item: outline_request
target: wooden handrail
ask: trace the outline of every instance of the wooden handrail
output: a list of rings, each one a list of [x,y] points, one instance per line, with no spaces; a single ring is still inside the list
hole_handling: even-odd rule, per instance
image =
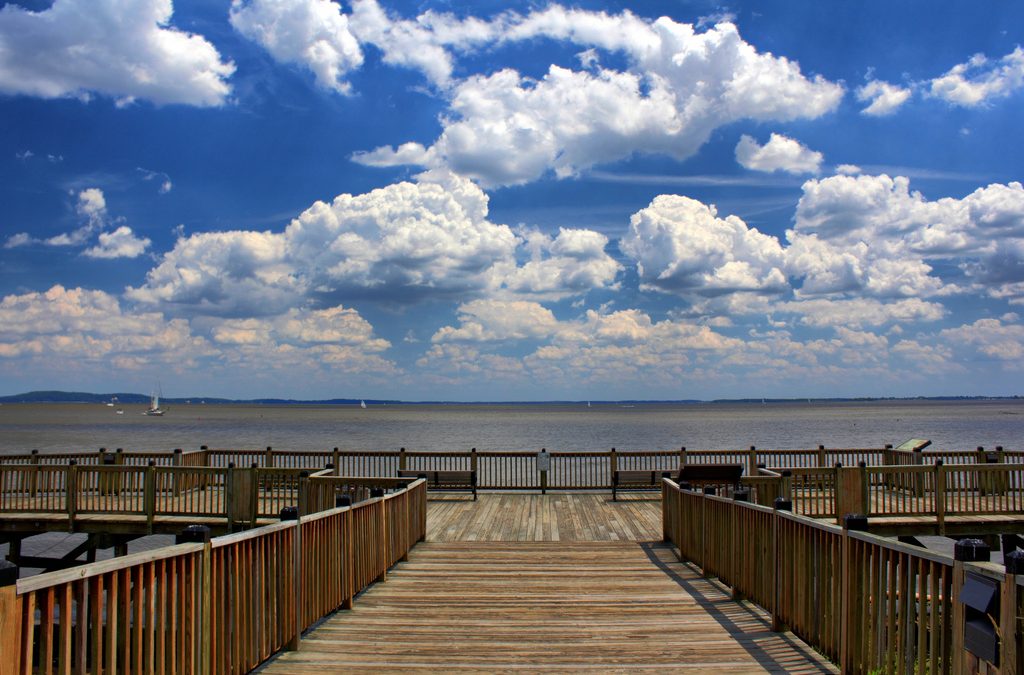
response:
[[[6,650],[1,672],[49,672],[55,661],[59,670],[98,670],[245,673],[282,648],[295,648],[302,632],[323,615],[350,604],[369,582],[386,579],[387,569],[425,536],[426,491],[424,481],[418,480],[396,492],[361,503],[197,543],[185,543],[28,578],[0,589],[0,643]],[[150,467],[145,473],[155,475],[159,467]]]
[[[993,563],[961,563],[945,555],[853,529],[856,519],[846,521],[846,528],[788,512],[682,489],[667,479],[663,483],[663,538],[676,546],[680,560],[688,560],[732,588],[734,597],[745,597],[771,612],[773,630],[789,629],[842,667],[843,672],[962,672],[965,656],[963,645],[964,613],[957,599],[968,572],[994,579],[1002,587],[1003,605],[995,621],[1002,664],[1016,664],[1019,656],[1016,628],[1024,612],[1018,576]]]

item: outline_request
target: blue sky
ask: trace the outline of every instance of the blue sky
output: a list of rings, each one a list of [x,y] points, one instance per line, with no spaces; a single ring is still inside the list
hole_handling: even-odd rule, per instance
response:
[[[159,379],[166,395],[328,397],[472,400],[868,396],[1018,394],[1024,355],[1024,197],[1020,122],[1024,90],[1023,7],[1018,3],[902,2],[789,2],[476,3],[300,0],[24,0],[0,8],[0,394],[36,389],[149,390]]]

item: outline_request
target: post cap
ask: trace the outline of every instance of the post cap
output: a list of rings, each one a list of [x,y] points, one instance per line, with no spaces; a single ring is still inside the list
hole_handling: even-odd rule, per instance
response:
[[[259,463],[255,461],[254,460],[251,464],[250,468],[254,469],[258,469],[259,467]]]
[[[864,460],[860,460],[858,463],[858,467],[861,468],[866,468],[867,465],[865,461]]]
[[[116,458],[114,455],[108,454],[103,455],[103,465],[111,465],[115,464]]]
[[[705,486],[703,489],[703,494],[708,495],[715,495],[716,493],[716,487],[714,486]]]
[[[300,471],[299,476],[300,479],[307,478],[309,478],[310,474],[309,471],[302,470],[304,471]]]
[[[177,448],[172,451],[176,454],[180,454],[183,452],[181,448]],[[119,448],[118,450],[120,450]]]
[[[211,530],[208,526],[195,524],[187,527],[176,535],[175,544],[188,543],[206,543],[210,541],[211,535]]]
[[[733,493],[732,497],[734,501],[743,502],[750,502],[750,490],[737,490]]]
[[[235,466],[234,462],[229,462],[227,466],[228,469],[234,469],[235,467]]]
[[[983,540],[970,538],[957,541],[954,546],[954,559],[958,561],[969,562],[986,562],[990,560],[991,556],[990,548]]]
[[[843,464],[840,462],[836,462],[834,466],[834,468],[839,469],[843,468]]]
[[[335,499],[335,507],[346,507],[352,505],[352,496],[345,494],[343,495],[337,495]]]
[[[156,464],[155,460],[151,460],[153,459],[149,460],[148,459],[147,466],[152,467],[156,466]]]
[[[15,584],[19,575],[19,567],[15,564],[9,561],[0,559],[0,587],[6,587]]]
[[[783,469],[779,474],[783,477],[791,477],[793,472],[789,469]]]
[[[384,495],[384,489],[380,487],[375,487],[370,489],[370,498],[383,497]]]
[[[1007,574],[1024,574],[1024,551],[1019,550],[1015,550],[1008,553],[1004,554],[1004,562]]]
[[[868,527],[868,517],[863,514],[854,514],[846,514],[843,518],[843,527],[845,530],[856,531],[867,531]]]
[[[774,501],[774,509],[780,511],[787,511],[792,512],[793,508],[792,500],[788,500],[783,497],[777,497]]]
[[[281,509],[280,514],[280,521],[297,521],[299,518],[299,514],[298,507],[294,506],[288,506]]]

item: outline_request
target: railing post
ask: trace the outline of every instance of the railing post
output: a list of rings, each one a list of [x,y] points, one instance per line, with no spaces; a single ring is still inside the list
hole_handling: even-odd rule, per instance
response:
[[[332,454],[333,474],[335,476],[341,476],[340,467],[340,451],[338,447],[334,447]]]
[[[687,465],[687,454],[686,447],[682,446],[680,449],[680,467]]]
[[[17,595],[16,584],[19,573],[18,566],[8,561],[0,559],[0,654],[4,655],[0,667],[4,672],[21,673],[22,637],[23,621],[22,604]],[[27,671],[31,671],[32,664],[28,664]]]
[[[757,451],[755,446],[751,445],[749,449],[747,475],[750,476],[758,476],[757,461]]]
[[[173,452],[171,466],[179,469],[182,465],[182,448],[176,448]],[[181,492],[180,479],[180,473],[175,470],[173,477],[173,494],[175,498],[179,497]]]
[[[548,485],[548,470],[543,468],[540,472],[540,482],[541,490],[542,494],[546,494],[546,492]],[[546,453],[546,449],[542,447],[541,453]]]
[[[298,507],[300,516],[304,516],[309,514],[309,473],[305,471],[299,472],[298,483]]]
[[[408,470],[408,458],[405,447],[401,447],[399,451],[399,470]]]
[[[1001,595],[1000,635],[1001,639],[1000,654],[1000,669],[1006,673],[1016,673],[1021,662],[1022,655],[1018,651],[1017,627],[1021,618],[1019,614],[1020,591],[1017,581],[1017,576],[1024,573],[1024,551],[1016,550],[1011,552],[1004,552],[1005,575]]]
[[[223,492],[224,502],[224,515],[228,523],[230,529],[232,522],[234,498],[234,474],[235,466],[233,462],[229,462],[225,472]]]
[[[781,632],[786,629],[780,617],[781,613],[781,574],[782,570],[781,557],[782,548],[780,539],[782,519],[778,512],[783,511],[792,512],[792,504],[790,500],[779,497],[774,500],[774,511],[772,521],[773,536],[772,541],[773,589],[772,593],[773,605],[770,609],[771,613],[771,631],[776,632]]]
[[[212,671],[211,626],[213,585],[212,580],[212,560],[211,531],[209,527],[201,525],[190,525],[175,537],[175,544],[190,543],[200,543],[204,545],[197,583],[200,596],[199,616],[195,624],[198,643],[196,650],[197,663],[193,667],[202,675],[209,675]],[[185,666],[182,671],[189,670]]]
[[[618,460],[616,448],[612,447],[609,456],[609,483],[608,488],[610,489],[613,487],[614,475],[618,468]]]
[[[840,649],[840,666],[842,673],[858,673],[863,671],[865,664],[861,662],[857,650],[862,644],[860,637],[863,627],[863,617],[859,615],[860,604],[859,600],[860,586],[863,571],[854,558],[856,553],[854,540],[849,536],[849,531],[867,531],[867,517],[861,514],[848,514],[842,518],[842,548],[840,598],[841,603],[842,631]]]
[[[842,524],[844,516],[848,514],[863,514],[868,512],[868,505],[866,500],[867,490],[865,483],[866,471],[865,467],[843,468],[841,463],[836,463],[836,516],[838,524]]]
[[[265,453],[265,459],[264,466],[269,468],[274,467],[274,457],[273,450],[271,446],[267,446]]]
[[[33,470],[30,476],[30,482],[29,487],[30,495],[33,499],[37,496],[38,488],[39,462],[39,453],[38,449],[33,449],[31,452],[31,465],[33,466]]]
[[[945,512],[946,470],[942,459],[937,459],[934,465],[935,474],[934,479],[935,488],[934,501],[938,531],[939,536],[945,536],[944,524]]]
[[[302,588],[303,584],[301,536],[301,520],[298,507],[284,507],[280,513],[280,521],[295,521],[293,541],[292,561],[294,596],[294,604],[289,610],[294,614],[294,632],[290,637],[285,649],[294,651],[299,650],[302,630],[303,604]]]
[[[954,559],[951,583],[952,597],[952,644],[951,655],[953,662],[949,671],[955,675],[960,675],[966,671],[967,651],[965,647],[965,625],[966,617],[965,606],[960,597],[966,577],[965,562],[985,562],[990,560],[990,549],[983,541],[976,539],[964,539],[954,543]]]
[[[819,444],[817,451],[817,466],[823,468],[827,466],[825,447],[823,444]]]
[[[148,531],[152,534],[156,508],[156,468],[154,460],[149,460],[146,468],[144,488],[144,500]]]
[[[248,518],[250,523],[250,527],[257,527],[257,521],[259,517],[259,469],[258,462],[252,462],[249,471],[250,498],[249,503],[249,511]]]
[[[67,467],[65,479],[66,501],[66,505],[69,521],[69,531],[73,531],[74,522],[77,508],[78,476],[78,469],[76,460],[70,460]]]

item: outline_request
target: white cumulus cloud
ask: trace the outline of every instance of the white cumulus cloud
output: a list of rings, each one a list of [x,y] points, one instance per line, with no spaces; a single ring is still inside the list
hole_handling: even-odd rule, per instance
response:
[[[314,73],[318,86],[348,94],[351,88],[344,76],[363,65],[363,54],[358,41],[350,29],[348,16],[342,13],[340,5],[329,0],[233,0],[230,12],[230,22],[241,34],[259,44],[278,61],[306,66]]]
[[[994,99],[1007,96],[1024,87],[1024,49],[1018,46],[1010,53],[994,61],[981,54],[976,54],[966,62],[955,66],[943,75],[930,81],[929,94],[955,105],[966,107],[975,107],[989,102]]]
[[[93,93],[111,97],[122,103],[135,99],[145,99],[157,104],[185,104],[199,106],[220,106],[230,94],[228,79],[234,71],[234,64],[224,61],[214,46],[203,37],[170,27],[173,8],[171,0],[56,0],[48,9],[30,12],[11,3],[0,9],[0,92],[50,98],[73,96],[86,97]]]
[[[871,103],[862,110],[863,114],[871,116],[886,116],[894,113],[911,97],[912,89],[898,86],[881,80],[871,80],[856,90],[857,101]]]
[[[97,245],[84,251],[84,255],[88,257],[109,259],[118,258],[134,258],[143,254],[151,243],[150,239],[136,236],[129,226],[121,226],[111,232],[103,232],[99,234]]]
[[[772,133],[767,143],[762,146],[753,138],[744,134],[735,148],[735,154],[738,164],[748,169],[767,172],[782,171],[793,174],[818,174],[823,160],[822,153],[811,150],[795,140],[779,134]]]

